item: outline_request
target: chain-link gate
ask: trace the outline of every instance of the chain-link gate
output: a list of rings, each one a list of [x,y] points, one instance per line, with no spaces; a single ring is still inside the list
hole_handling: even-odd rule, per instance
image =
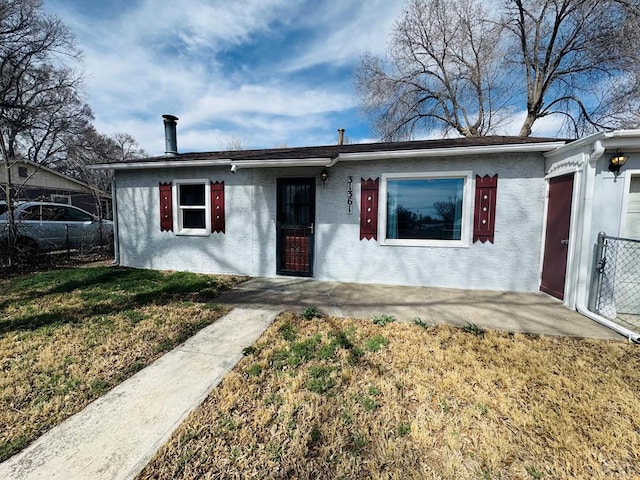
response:
[[[590,310],[604,317],[612,320],[624,327],[634,332],[640,332],[640,240],[607,236],[602,231],[598,236],[598,241],[595,258],[595,280],[590,303]]]

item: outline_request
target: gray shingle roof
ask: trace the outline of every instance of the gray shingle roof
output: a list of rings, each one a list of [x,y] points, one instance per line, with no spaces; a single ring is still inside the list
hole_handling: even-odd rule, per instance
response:
[[[462,138],[392,142],[369,143],[302,147],[292,147],[265,149],[204,152],[182,153],[172,157],[160,156],[131,160],[136,163],[145,162],[166,161],[170,158],[172,162],[221,159],[232,160],[261,160],[323,158],[336,158],[339,154],[431,149],[529,144],[570,141],[565,139],[534,137],[497,136],[483,136],[485,137]]]

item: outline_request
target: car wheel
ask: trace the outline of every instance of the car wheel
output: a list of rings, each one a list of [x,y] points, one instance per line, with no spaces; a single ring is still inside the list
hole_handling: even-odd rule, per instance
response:
[[[17,260],[21,263],[30,263],[35,261],[37,254],[38,256],[39,249],[38,245],[36,241],[28,237],[19,237],[16,242],[16,256]]]

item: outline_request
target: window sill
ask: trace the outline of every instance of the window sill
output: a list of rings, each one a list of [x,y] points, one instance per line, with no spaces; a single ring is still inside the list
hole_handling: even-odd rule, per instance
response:
[[[461,240],[419,240],[403,239],[405,240],[397,239],[383,239],[379,244],[383,246],[395,246],[418,247],[453,248],[469,248],[469,242]]]
[[[208,230],[204,229],[184,229],[176,232],[177,237],[178,236],[198,236],[203,237],[210,236],[210,234]]]

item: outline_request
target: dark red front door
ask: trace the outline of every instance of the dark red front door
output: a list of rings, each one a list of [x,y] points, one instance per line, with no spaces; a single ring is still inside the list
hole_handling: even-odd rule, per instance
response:
[[[546,232],[542,276],[540,290],[562,300],[564,296],[571,212],[573,185],[573,174],[550,178]]]
[[[285,275],[312,276],[313,270],[314,229],[315,215],[315,178],[294,178],[292,179],[277,179],[277,273]]]

